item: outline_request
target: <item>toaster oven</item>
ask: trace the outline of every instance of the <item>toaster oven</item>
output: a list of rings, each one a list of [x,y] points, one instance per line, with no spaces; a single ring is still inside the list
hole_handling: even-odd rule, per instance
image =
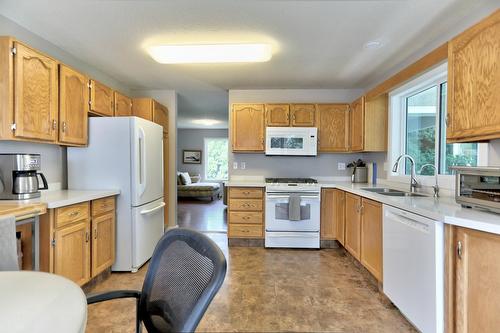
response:
[[[485,209],[493,212],[500,213],[500,167],[453,167],[456,173],[456,183],[455,194],[456,202],[460,204],[464,207]]]

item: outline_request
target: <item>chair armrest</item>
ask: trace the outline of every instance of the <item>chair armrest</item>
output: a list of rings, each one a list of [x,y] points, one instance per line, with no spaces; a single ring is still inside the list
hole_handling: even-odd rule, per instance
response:
[[[131,290],[115,290],[113,291],[100,292],[89,294],[87,297],[87,304],[92,304],[104,301],[123,298],[134,298],[139,299],[141,295],[141,291]]]

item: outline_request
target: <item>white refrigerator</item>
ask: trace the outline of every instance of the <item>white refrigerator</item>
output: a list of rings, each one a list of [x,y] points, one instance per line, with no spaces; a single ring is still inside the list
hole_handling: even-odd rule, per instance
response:
[[[89,141],[87,147],[79,148],[68,148],[67,152],[68,174],[68,189],[119,189],[122,193],[117,197],[116,234],[116,259],[112,271],[136,271],[150,258],[157,243],[164,233],[164,209],[165,205],[163,195],[163,133],[161,125],[136,117],[94,117],[89,119]]]

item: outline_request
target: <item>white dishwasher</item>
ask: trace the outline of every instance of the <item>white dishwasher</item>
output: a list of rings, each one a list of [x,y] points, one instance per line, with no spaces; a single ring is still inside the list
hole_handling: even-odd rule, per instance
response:
[[[410,321],[423,333],[434,332],[442,333],[444,329],[444,230],[443,223],[390,206],[383,205],[383,288],[384,292],[405,317]]]

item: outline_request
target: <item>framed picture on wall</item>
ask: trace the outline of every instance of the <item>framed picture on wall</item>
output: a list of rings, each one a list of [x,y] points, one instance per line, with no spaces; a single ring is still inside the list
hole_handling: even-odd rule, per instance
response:
[[[183,150],[183,163],[186,164],[201,164],[202,158],[202,151],[200,150]]]

